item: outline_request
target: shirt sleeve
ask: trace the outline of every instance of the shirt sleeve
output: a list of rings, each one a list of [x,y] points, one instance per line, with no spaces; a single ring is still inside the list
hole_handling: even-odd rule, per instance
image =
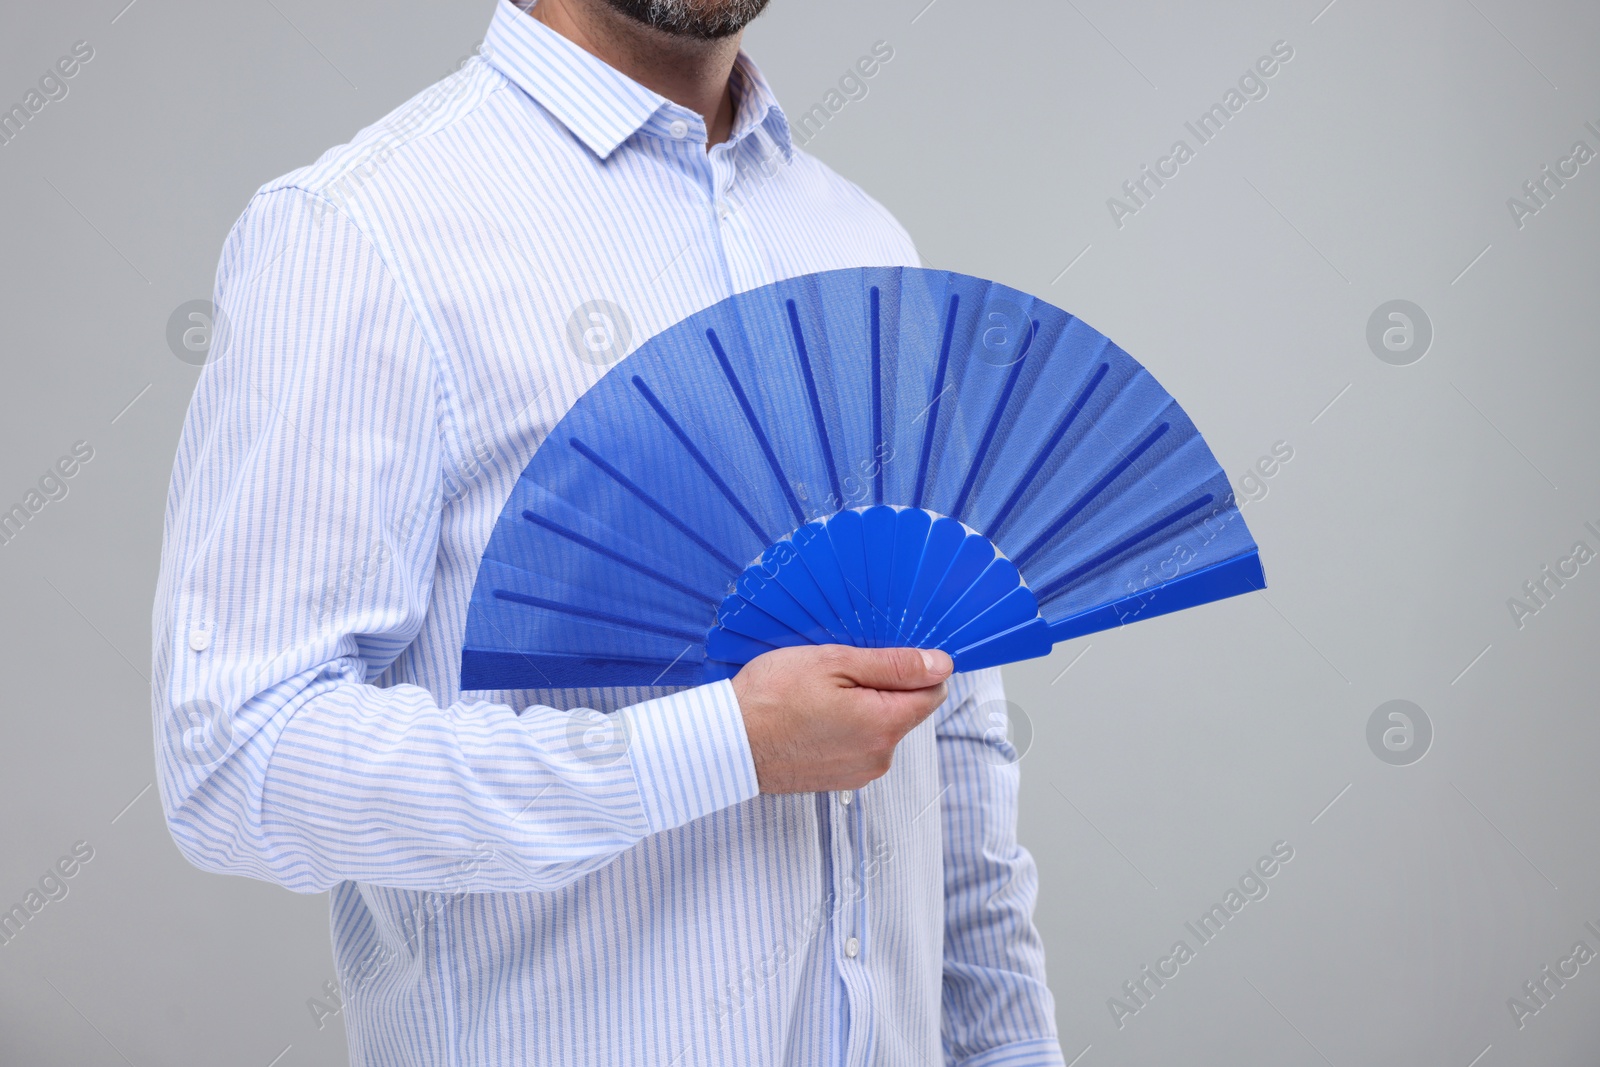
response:
[[[417,637],[431,601],[445,486],[459,479],[434,351],[373,242],[331,202],[299,188],[284,187],[258,193],[228,237],[218,270],[212,355],[201,375],[180,438],[165,518],[161,571],[153,613],[153,708],[158,777],[168,826],[183,855],[202,868],[266,879],[299,891],[318,892],[346,880],[427,891],[522,891],[555,889],[599,867],[640,840],[752,797],[759,788],[732,684],[720,682],[628,707],[606,721],[619,743],[595,745],[596,722],[553,709],[464,700],[443,707],[420,686],[371,684]]]
[[[945,953],[943,980],[943,1036],[946,1062],[967,1067],[1058,1067],[1063,1061],[1054,1023],[1054,1002],[1045,980],[1043,944],[1032,919],[1037,893],[1038,875],[1031,855],[1016,840],[1019,752],[1008,737],[1005,695],[998,668],[955,676],[951,696],[937,723],[944,863]]]

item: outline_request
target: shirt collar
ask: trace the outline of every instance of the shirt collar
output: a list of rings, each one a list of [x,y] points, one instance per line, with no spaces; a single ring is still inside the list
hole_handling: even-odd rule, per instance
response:
[[[705,138],[701,118],[635,81],[540,22],[511,0],[500,0],[480,50],[485,59],[538,102],[600,158],[607,159],[620,145],[644,128],[658,125],[664,132],[675,118],[687,122]],[[734,144],[761,127],[789,160],[793,152],[789,124],[765,79],[747,55],[738,54],[731,80],[737,105],[730,141]]]

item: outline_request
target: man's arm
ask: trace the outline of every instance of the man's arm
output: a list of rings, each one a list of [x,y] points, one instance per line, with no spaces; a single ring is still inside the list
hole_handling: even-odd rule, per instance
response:
[[[430,604],[444,485],[452,470],[441,379],[422,331],[370,241],[332,204],[298,188],[259,194],[229,236],[217,277],[217,352],[203,373],[182,434],[171,490],[154,620],[154,711],[159,775],[169,826],[183,854],[202,868],[261,877],[301,891],[318,891],[347,878],[410,888],[549,889],[582,875],[642,838],[755,795],[758,783],[732,686],[722,682],[624,710],[630,743],[623,758],[598,762],[574,737],[570,715],[542,706],[517,715],[510,707],[468,700],[443,708],[418,686],[369,686],[416,636]]]
[[[423,331],[370,240],[334,205],[304,190],[283,187],[257,196],[228,237],[218,274],[216,352],[202,375],[181,436],[168,504],[161,573],[153,614],[154,711],[158,774],[168,825],[183,854],[201,868],[258,877],[311,893],[348,879],[413,889],[526,891],[555,889],[604,864],[639,840],[768,791],[856,788],[883,773],[898,739],[942,702],[949,659],[929,669],[913,650],[794,649],[771,655],[736,678],[621,710],[627,745],[615,759],[598,758],[581,740],[590,724],[554,709],[463,700],[444,708],[417,685],[370,685],[418,635],[431,602],[445,484],[461,484],[470,447],[457,438],[443,399],[450,389]]]
[[[962,676],[951,684],[951,700],[936,725],[942,795],[941,804],[945,881],[945,938],[943,1034],[947,1062],[965,1067],[1002,1063],[1009,1067],[1057,1067],[1063,1062],[1054,1021],[1054,1002],[1045,982],[1043,945],[1032,919],[1039,880],[1032,857],[1016,840],[1018,782],[1017,752],[1007,739],[1005,697],[998,668]]]

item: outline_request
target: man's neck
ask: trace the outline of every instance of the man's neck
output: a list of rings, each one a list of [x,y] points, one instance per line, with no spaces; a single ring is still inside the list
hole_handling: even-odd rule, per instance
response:
[[[721,143],[731,135],[735,108],[729,81],[743,33],[709,41],[670,35],[645,25],[611,8],[604,0],[540,0],[528,13],[625,75],[666,98],[703,116],[710,145]]]

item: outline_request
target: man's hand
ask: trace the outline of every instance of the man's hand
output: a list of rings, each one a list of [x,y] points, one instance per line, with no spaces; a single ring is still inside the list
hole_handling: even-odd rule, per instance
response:
[[[747,663],[731,681],[742,712],[762,793],[794,793],[857,789],[887,772],[899,741],[944,702],[953,662],[945,651],[908,648],[861,649],[839,645],[785,647],[764,654]]]

